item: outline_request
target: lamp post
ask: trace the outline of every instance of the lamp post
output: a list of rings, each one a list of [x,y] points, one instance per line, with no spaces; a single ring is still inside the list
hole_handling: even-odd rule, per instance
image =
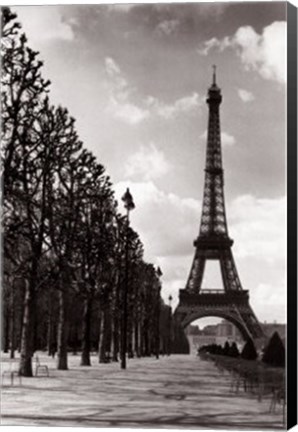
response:
[[[127,211],[126,239],[125,246],[125,276],[124,281],[123,304],[122,322],[121,355],[121,368],[126,370],[126,362],[127,340],[127,307],[128,285],[128,268],[129,238],[128,239],[129,231],[129,212],[135,208],[135,203],[134,205],[132,194],[131,196],[130,192],[128,187],[125,193],[122,198],[122,200]]]
[[[157,294],[156,317],[156,343],[155,341],[156,349],[156,359],[159,359],[160,339],[160,297],[161,285],[160,280],[159,280],[162,275],[162,271],[161,271],[160,267],[157,267],[156,274],[158,278]]]
[[[171,326],[172,328],[172,310],[171,303],[173,299],[171,295],[170,294],[168,298],[169,304],[169,333],[168,340],[167,355],[170,355],[171,353],[171,335],[172,331]]]

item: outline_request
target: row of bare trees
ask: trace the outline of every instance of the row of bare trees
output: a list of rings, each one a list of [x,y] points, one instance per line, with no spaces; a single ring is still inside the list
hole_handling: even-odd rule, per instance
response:
[[[57,351],[57,368],[68,369],[67,354],[70,348],[74,351],[81,350],[81,365],[90,365],[90,351],[98,350],[100,361],[118,360],[121,339],[125,266],[125,242],[128,241],[128,291],[127,295],[128,315],[126,338],[128,356],[156,355],[167,346],[169,338],[167,320],[169,308],[163,304],[160,294],[161,285],[155,267],[143,261],[143,245],[138,235],[128,224],[127,218],[119,214],[110,181],[103,166],[97,161],[93,154],[85,149],[76,132],[75,122],[66,109],[52,106],[49,100],[49,81],[44,80],[41,72],[42,66],[37,53],[31,50],[16,18],[9,8],[2,8],[2,146],[3,210],[2,215],[3,237],[3,297],[2,346],[5,351],[10,350],[12,358],[16,349],[20,350],[20,373],[25,376],[32,376],[32,359],[37,349],[47,349],[52,356]]]

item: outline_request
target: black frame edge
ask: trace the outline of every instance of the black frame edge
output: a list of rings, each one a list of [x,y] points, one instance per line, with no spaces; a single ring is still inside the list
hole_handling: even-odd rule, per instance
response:
[[[287,429],[294,427],[297,423],[297,8],[293,5],[287,2],[287,120],[287,223],[287,329]]]

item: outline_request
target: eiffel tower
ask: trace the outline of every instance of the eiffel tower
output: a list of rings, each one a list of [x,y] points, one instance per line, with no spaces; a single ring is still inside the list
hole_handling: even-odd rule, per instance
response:
[[[224,195],[224,183],[222,163],[219,107],[222,101],[221,91],[216,82],[216,67],[213,65],[213,82],[208,91],[207,103],[209,107],[209,117],[207,143],[204,193],[199,237],[194,241],[195,253],[190,273],[185,288],[180,290],[179,303],[174,314],[175,320],[184,328],[196,319],[208,316],[220,317],[228,320],[236,326],[245,340],[259,338],[263,336],[261,327],[249,303],[249,291],[243,289],[238,274],[232,252],[233,240],[229,237],[228,232]],[[201,289],[205,266],[207,260],[219,260],[224,289]]]

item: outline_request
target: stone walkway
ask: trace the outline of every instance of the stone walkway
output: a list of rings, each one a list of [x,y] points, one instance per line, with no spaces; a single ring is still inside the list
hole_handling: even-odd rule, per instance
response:
[[[282,409],[279,405],[274,413],[269,413],[270,398],[258,403],[257,397],[241,391],[237,394],[230,392],[231,377],[217,370],[213,363],[201,360],[196,356],[174,355],[168,357],[128,360],[128,370],[122,371],[119,364],[98,364],[96,357],[92,358],[93,367],[79,367],[80,356],[70,356],[69,361],[70,371],[56,371],[55,361],[43,355],[39,355],[41,363],[47,363],[50,370],[50,377],[22,378],[22,385],[17,384],[10,386],[7,376],[2,384],[1,397],[1,425],[26,425],[53,426],[132,427],[203,429],[250,429],[259,430],[284,428],[282,421]],[[2,362],[2,371],[8,367],[8,362]]]

